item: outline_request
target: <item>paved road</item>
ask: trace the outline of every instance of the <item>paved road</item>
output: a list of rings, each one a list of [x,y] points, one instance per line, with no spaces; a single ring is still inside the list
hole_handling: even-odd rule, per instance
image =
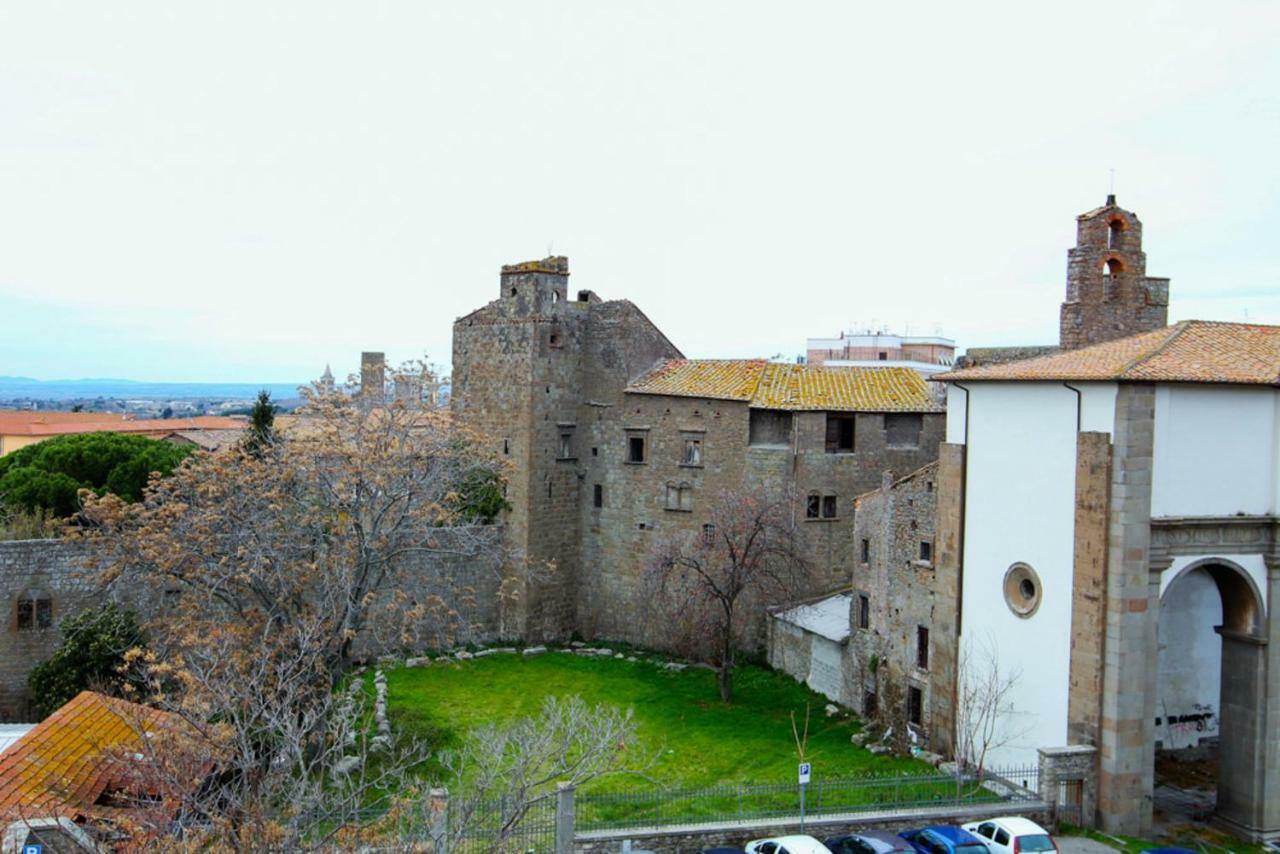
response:
[[[1115,854],[1116,850],[1101,842],[1085,837],[1057,836],[1056,838],[1061,854]]]

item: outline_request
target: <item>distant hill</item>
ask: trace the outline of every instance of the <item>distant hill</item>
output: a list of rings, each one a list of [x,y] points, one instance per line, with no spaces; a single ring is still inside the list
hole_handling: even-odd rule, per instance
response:
[[[28,398],[43,400],[52,400],[101,397],[110,398],[173,400],[190,398],[253,399],[262,388],[269,390],[274,401],[281,402],[298,398],[297,386],[304,384],[264,383],[177,383],[149,382],[110,378],[41,381],[26,377],[0,376],[0,399]]]

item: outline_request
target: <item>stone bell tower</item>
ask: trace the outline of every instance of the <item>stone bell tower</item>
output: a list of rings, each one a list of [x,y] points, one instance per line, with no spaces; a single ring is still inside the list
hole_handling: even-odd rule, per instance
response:
[[[1060,314],[1060,347],[1064,350],[1076,349],[1167,326],[1168,278],[1148,278],[1145,273],[1146,254],[1142,251],[1142,225],[1136,214],[1118,207],[1114,195],[1108,195],[1105,205],[1077,217],[1077,245],[1068,252],[1067,290]]]

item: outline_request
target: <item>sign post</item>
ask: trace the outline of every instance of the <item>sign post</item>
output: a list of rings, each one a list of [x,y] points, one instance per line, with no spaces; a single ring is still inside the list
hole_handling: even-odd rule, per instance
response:
[[[799,797],[800,813],[800,830],[802,833],[804,829],[805,807],[805,799],[806,789],[811,777],[811,763],[805,762],[801,762],[798,768]]]

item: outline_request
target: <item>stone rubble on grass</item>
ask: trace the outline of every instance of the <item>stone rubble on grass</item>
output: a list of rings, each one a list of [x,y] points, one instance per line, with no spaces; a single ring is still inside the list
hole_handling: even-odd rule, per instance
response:
[[[485,649],[475,652],[472,657],[477,659],[487,657],[491,655],[496,654],[497,650],[493,649]],[[462,657],[460,653],[458,657]]]
[[[825,707],[825,713],[827,717],[831,717],[839,714],[840,710],[836,705],[832,704],[827,704]]]
[[[850,740],[853,745],[859,747],[863,746],[864,744],[870,736],[870,732],[864,729],[851,735]]]
[[[936,768],[943,764],[945,760],[942,755],[922,749],[916,757],[926,762]]]
[[[547,652],[547,647],[543,646],[535,646],[533,647],[528,647],[522,651],[522,655],[526,657],[540,655]]]
[[[624,659],[628,662],[636,662],[638,659],[634,656],[629,656]]]
[[[581,648],[586,647],[586,643],[579,641],[571,641],[569,645],[574,648],[577,649]]]
[[[439,656],[435,659],[437,663],[448,663],[452,660],[450,657],[441,655],[443,656]]]
[[[464,650],[456,653],[456,658],[459,660],[470,660],[475,656],[471,653]]]
[[[431,663],[431,658],[423,656],[425,657],[414,657],[406,659],[405,666],[408,668],[428,667]]]
[[[688,666],[687,664],[675,662],[667,662],[659,666],[665,669],[675,672],[679,672],[685,670]]]
[[[874,755],[884,755],[892,752],[892,748],[888,745],[876,743],[878,744],[873,744],[867,747],[867,750]]]
[[[624,655],[621,653],[617,653],[612,657],[615,659],[624,659]]]
[[[575,654],[576,650],[572,649],[565,648],[557,650],[559,653],[566,654]]]

